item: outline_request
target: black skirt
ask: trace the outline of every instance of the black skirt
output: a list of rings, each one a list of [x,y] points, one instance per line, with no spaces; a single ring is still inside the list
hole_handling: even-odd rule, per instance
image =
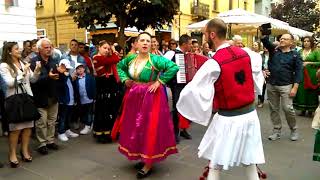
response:
[[[114,76],[109,76],[108,78],[104,77],[96,77],[96,87],[97,93],[96,98],[94,118],[93,129],[94,136],[100,139],[105,140],[111,140],[111,131],[113,127],[115,120],[118,114],[119,108],[121,104],[122,100],[123,92],[121,84],[117,82]]]

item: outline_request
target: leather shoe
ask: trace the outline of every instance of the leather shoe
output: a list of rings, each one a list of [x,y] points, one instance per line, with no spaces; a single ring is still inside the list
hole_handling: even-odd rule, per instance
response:
[[[46,146],[42,146],[37,149],[37,150],[40,154],[45,155],[49,154],[48,153],[48,148]]]
[[[152,169],[150,169],[146,172],[141,169],[141,170],[138,171],[137,176],[136,174],[137,179],[142,179],[147,177],[151,175],[152,171]]]
[[[51,144],[47,144],[46,147],[49,149],[54,150],[58,150],[59,148],[59,146],[58,145],[54,143],[49,143]]]
[[[183,131],[180,131],[180,136],[185,138],[186,139],[192,139],[191,135],[185,130],[181,130]]]

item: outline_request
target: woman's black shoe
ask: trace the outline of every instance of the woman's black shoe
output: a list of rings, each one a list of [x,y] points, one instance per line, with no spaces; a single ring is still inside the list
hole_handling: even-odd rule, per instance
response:
[[[134,168],[138,170],[140,170],[144,167],[145,163],[143,162],[138,162],[138,163],[134,165]]]
[[[31,156],[28,158],[26,158],[23,154],[21,150],[20,153],[22,161],[27,162],[32,162],[32,157]]]
[[[19,166],[19,162],[17,161],[13,161],[9,160],[10,166],[12,168],[17,168]]]
[[[147,177],[151,175],[152,171],[152,169],[148,170],[148,172],[146,172],[141,169],[142,170],[139,170],[136,176],[138,179],[146,178]]]

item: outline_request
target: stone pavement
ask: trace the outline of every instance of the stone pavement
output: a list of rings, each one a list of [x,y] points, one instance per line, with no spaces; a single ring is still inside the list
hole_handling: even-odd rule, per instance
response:
[[[133,167],[134,163],[126,160],[125,157],[118,153],[116,144],[96,144],[90,135],[74,139],[66,143],[57,142],[61,145],[61,150],[55,152],[51,152],[46,156],[42,156],[33,150],[33,157],[34,161],[31,163],[22,163],[18,169],[12,169],[8,167],[7,152],[7,140],[3,137],[0,138],[0,162],[6,162],[6,167],[0,169],[0,179],[11,180],[134,180],[136,172]],[[268,175],[268,180],[320,180],[320,162],[312,162],[312,155],[314,140],[314,130],[310,129],[311,122],[311,118],[297,117],[300,135],[300,140],[292,143],[289,139],[289,132],[287,124],[283,120],[283,134],[280,140],[274,142],[270,142],[267,137],[271,131],[271,124],[269,120],[268,108],[266,104],[259,112],[266,160],[266,164],[260,166]],[[193,123],[191,132],[193,136],[193,140],[182,140],[179,146],[179,154],[171,156],[165,161],[158,164],[154,167],[154,173],[147,179],[154,180],[197,180],[208,161],[197,158],[197,147],[206,128]],[[221,180],[246,180],[244,169],[238,167],[222,173]],[[34,141],[31,146],[35,151],[36,145]]]

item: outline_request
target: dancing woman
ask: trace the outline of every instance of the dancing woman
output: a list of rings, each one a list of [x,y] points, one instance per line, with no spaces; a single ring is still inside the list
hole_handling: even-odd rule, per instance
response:
[[[130,56],[122,60],[117,66],[121,81],[125,83],[127,90],[124,97],[122,113],[118,120],[120,125],[119,151],[130,160],[138,160],[142,161],[135,166],[139,170],[136,178],[143,178],[151,175],[151,168],[154,163],[164,160],[168,156],[177,152],[172,122],[166,97],[164,87],[160,84],[165,84],[175,75],[178,70],[178,66],[173,62],[160,56],[150,54],[151,40],[151,34],[144,32],[137,37],[137,45],[139,53]],[[159,75],[160,70],[163,74]]]

